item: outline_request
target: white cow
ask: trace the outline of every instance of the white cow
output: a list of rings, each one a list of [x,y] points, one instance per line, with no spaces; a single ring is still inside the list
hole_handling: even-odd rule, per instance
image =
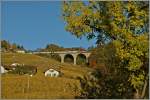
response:
[[[50,69],[45,72],[45,76],[58,77],[59,76],[59,72],[53,69]]]

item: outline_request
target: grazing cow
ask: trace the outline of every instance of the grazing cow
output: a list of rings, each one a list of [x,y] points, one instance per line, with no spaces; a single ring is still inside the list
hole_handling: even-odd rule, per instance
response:
[[[45,76],[58,77],[59,76],[59,72],[53,69],[50,69],[45,72]]]

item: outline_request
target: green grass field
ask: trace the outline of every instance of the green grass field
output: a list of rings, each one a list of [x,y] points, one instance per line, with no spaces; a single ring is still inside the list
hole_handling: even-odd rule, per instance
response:
[[[80,94],[79,89],[80,91],[80,84],[79,80],[75,79],[79,76],[82,77],[82,76],[87,74],[90,71],[92,71],[92,69],[85,67],[77,66],[70,64],[65,64],[67,63],[61,64],[61,63],[51,59],[41,57],[36,55],[28,54],[8,53],[2,53],[1,56],[1,63],[7,65],[9,65],[15,62],[18,63],[22,64],[29,65],[37,66],[37,74],[32,77],[25,75],[5,74],[1,75],[1,86],[2,86],[1,90],[1,94],[3,99],[22,99],[26,98],[39,99],[45,99],[50,98],[48,99],[70,98],[74,98],[74,97],[79,95]],[[59,69],[62,72],[65,74],[61,77],[45,77],[43,72],[49,68]]]

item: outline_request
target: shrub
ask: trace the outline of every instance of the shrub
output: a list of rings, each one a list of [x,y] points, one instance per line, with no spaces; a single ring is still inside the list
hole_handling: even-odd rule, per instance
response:
[[[120,73],[120,75],[110,75],[102,76],[101,71],[95,70],[95,71],[87,75],[82,78],[77,78],[80,80],[81,88],[80,93],[81,91],[81,95],[76,97],[76,98],[93,99],[109,99],[113,98],[118,99],[126,98],[126,99],[130,98],[130,100],[133,96],[134,89],[130,85],[127,81],[126,83],[127,77],[128,79],[126,72]]]
[[[22,75],[25,74],[36,74],[37,70],[38,69],[34,66],[24,65],[26,66],[18,66],[14,67],[14,71],[13,69],[10,73]]]

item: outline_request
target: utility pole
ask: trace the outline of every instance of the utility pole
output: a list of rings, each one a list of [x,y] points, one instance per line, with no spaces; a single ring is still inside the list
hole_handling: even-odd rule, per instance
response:
[[[28,77],[28,82],[27,87],[28,91],[30,86],[29,85],[29,75]]]
[[[27,93],[27,99],[29,99],[29,94],[30,82],[29,84],[30,80],[30,76],[28,74],[27,79],[27,91],[28,95]]]

